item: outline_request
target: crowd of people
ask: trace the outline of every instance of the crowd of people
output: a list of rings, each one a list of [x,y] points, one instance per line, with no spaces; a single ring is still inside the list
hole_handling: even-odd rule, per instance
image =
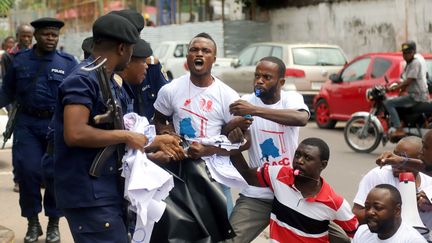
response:
[[[142,14],[130,10],[112,11],[98,18],[92,26],[93,35],[84,40],[82,46],[85,59],[78,63],[75,57],[57,49],[62,21],[54,18],[42,18],[16,28],[17,44],[10,44],[12,38],[6,38],[2,46],[5,51],[1,60],[3,82],[0,91],[0,107],[10,106],[16,110],[12,153],[14,172],[15,191],[19,192],[21,216],[27,218],[28,226],[24,242],[37,242],[43,232],[38,215],[43,209],[49,220],[46,232],[46,243],[60,242],[59,218],[65,216],[75,242],[135,242],[135,220],[139,216],[130,211],[125,196],[125,183],[120,170],[126,148],[143,152],[149,160],[168,171],[175,181],[167,199],[165,212],[154,226],[152,235],[144,242],[251,242],[269,225],[271,242],[352,242],[392,242],[426,242],[428,235],[423,236],[401,217],[403,198],[398,190],[399,174],[409,172],[414,173],[419,214],[425,226],[432,230],[432,190],[432,130],[423,139],[416,137],[406,137],[400,140],[393,152],[386,152],[377,159],[378,166],[365,175],[360,183],[353,207],[320,176],[330,161],[330,148],[322,138],[310,137],[298,142],[300,129],[308,123],[310,113],[300,94],[294,91],[282,91],[286,67],[282,60],[271,56],[262,58],[257,64],[253,81],[254,92],[242,97],[211,73],[217,52],[216,43],[208,33],[199,33],[190,40],[187,58],[189,73],[171,81],[166,80],[148,42],[140,38],[140,33],[146,24]],[[216,180],[208,167],[208,158],[230,158],[222,161],[232,164],[248,185],[243,188],[236,202],[232,201],[230,187],[222,180]],[[156,136],[126,130],[118,126],[116,114],[138,113],[155,126]],[[409,88],[421,82],[422,66],[416,62],[406,69],[406,80],[396,88],[408,89],[412,94],[423,88]],[[416,47],[410,41],[402,46],[405,56],[414,56]],[[204,142],[204,138],[213,141],[223,139],[224,143],[238,146],[229,149]],[[114,98],[116,106],[107,105],[106,91]],[[95,165],[101,167],[97,175],[88,172]],[[248,162],[241,153],[248,150]],[[103,82],[109,85],[108,91],[103,88]],[[396,130],[399,126],[397,119],[394,123]],[[110,116],[107,123],[103,116]],[[41,194],[42,185],[46,190]]]

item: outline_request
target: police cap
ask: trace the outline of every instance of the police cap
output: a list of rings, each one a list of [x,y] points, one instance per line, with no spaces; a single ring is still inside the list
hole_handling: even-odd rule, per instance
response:
[[[36,29],[38,29],[48,27],[61,28],[64,26],[64,22],[58,19],[49,17],[43,17],[45,18],[40,18],[31,22],[30,24]]]
[[[81,45],[83,51],[89,53],[93,52],[92,51],[93,43],[93,37],[88,37],[84,39],[82,43],[82,47]]]
[[[143,16],[138,12],[133,10],[127,9],[123,9],[125,10],[113,11],[109,13],[112,14],[116,14],[121,16],[127,19],[137,28],[138,32],[141,32],[145,25]]]
[[[135,45],[133,50],[132,57],[137,57],[142,58],[140,57],[146,58],[152,55],[152,50],[149,43],[142,39],[139,39],[137,43]]]
[[[402,44],[401,48],[402,52],[416,51],[416,43],[413,41],[410,40]]]
[[[134,25],[130,21],[123,17],[119,15],[113,14],[107,14],[100,17],[94,22],[93,27],[93,39],[103,38],[117,40],[125,43],[134,44],[138,41],[139,37],[139,33]]]

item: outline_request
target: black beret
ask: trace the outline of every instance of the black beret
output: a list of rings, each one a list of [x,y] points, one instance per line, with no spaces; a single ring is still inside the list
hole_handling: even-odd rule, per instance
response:
[[[129,21],[125,18],[119,15],[113,14],[107,14],[100,17],[94,22],[93,27],[93,35],[94,39],[101,38],[111,39],[120,41],[125,43],[134,44],[138,41],[139,37],[139,33],[134,25]]]
[[[55,18],[48,17],[44,17],[33,21],[30,24],[36,29],[41,29],[39,28],[50,27],[61,28],[64,26],[64,22]]]
[[[81,45],[83,51],[89,53],[93,52],[92,51],[93,45],[93,37],[88,37],[84,39],[82,43],[82,47]]]
[[[402,44],[401,48],[402,52],[412,51],[416,51],[416,43],[414,41],[410,41],[410,40]]]
[[[127,19],[137,28],[138,32],[142,32],[140,31],[144,28],[145,24],[143,16],[138,12],[133,10],[127,9],[123,9],[125,10],[113,11],[108,14],[116,14],[121,16]]]
[[[142,39],[139,39],[137,43],[135,45],[133,50],[132,57],[141,57],[146,58],[152,55],[152,53],[153,53],[149,43]]]

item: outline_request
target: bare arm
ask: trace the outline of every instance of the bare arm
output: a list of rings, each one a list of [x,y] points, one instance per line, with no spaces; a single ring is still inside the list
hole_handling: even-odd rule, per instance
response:
[[[211,156],[211,155],[215,154],[223,156],[228,156],[241,153],[243,151],[249,149],[250,145],[250,134],[248,130],[245,134],[246,143],[243,145],[238,149],[233,149],[229,151],[222,148],[217,147],[208,145],[204,145],[197,143],[192,143],[189,148],[188,151],[188,156],[192,158],[192,159],[196,159],[207,156]]]
[[[172,134],[172,135],[176,134],[175,131],[173,124],[170,121],[169,117],[166,116],[159,112],[160,111],[155,110],[154,120],[153,120],[158,134]]]
[[[249,185],[256,186],[261,186],[258,180],[257,175],[257,168],[249,168],[249,167],[241,152],[230,156],[230,159],[235,167],[247,182]]]
[[[407,169],[411,171],[418,171],[422,172],[431,176],[432,175],[432,171],[430,171],[426,170],[426,166],[422,160],[413,158],[407,158],[396,155],[390,151],[386,151],[379,156],[376,161],[376,164],[380,166],[389,165],[394,165],[402,167]]]
[[[105,130],[96,128],[88,125],[90,115],[90,111],[85,105],[66,105],[64,109],[64,137],[65,141],[68,146],[75,146],[93,148],[98,148],[116,144],[126,143],[130,147],[136,149],[144,150],[144,146],[146,145],[148,140],[146,136],[141,134],[124,130]]]
[[[357,218],[360,225],[366,223],[365,218],[365,208],[362,206],[358,204],[354,203],[352,210],[353,213]]]
[[[271,109],[259,106],[255,106],[244,100],[238,100],[230,105],[230,112],[237,116],[242,116],[247,115],[258,116],[263,118],[283,125],[290,126],[305,126],[309,118],[309,113],[304,110],[282,109]]]

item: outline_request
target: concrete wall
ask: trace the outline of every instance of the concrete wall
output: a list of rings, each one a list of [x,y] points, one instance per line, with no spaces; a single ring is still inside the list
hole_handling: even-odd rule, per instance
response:
[[[271,34],[272,40],[293,43],[299,42],[336,44],[342,47],[350,58],[367,52],[396,51],[400,49],[400,44],[407,39],[411,39],[417,42],[419,52],[432,52],[432,12],[432,0],[365,0],[363,1],[350,1],[335,3],[324,3],[298,8],[288,8],[271,11]]]

